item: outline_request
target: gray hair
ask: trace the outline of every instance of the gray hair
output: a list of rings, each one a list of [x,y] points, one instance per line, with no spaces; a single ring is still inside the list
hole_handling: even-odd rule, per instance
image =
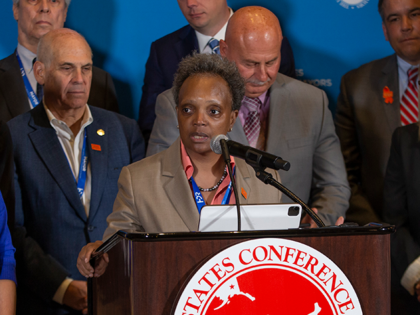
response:
[[[70,6],[71,0],[65,0],[65,3],[68,8],[69,4]],[[20,1],[21,0],[13,0],[13,4],[16,5],[18,5]]]
[[[179,105],[179,94],[181,87],[186,79],[191,76],[198,75],[202,75],[219,76],[226,82],[229,88],[232,100],[232,111],[239,110],[241,106],[241,103],[245,93],[245,82],[238,70],[234,62],[232,62],[216,54],[199,54],[195,53],[191,56],[188,56],[181,61],[175,76],[173,86],[173,94],[176,104]]]

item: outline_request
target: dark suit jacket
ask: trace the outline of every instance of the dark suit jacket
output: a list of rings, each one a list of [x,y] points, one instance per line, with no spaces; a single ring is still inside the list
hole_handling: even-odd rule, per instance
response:
[[[117,183],[121,168],[144,157],[144,144],[137,123],[133,120],[112,112],[90,106],[93,119],[92,124],[86,127],[88,155],[91,166],[92,185],[91,194],[90,213],[88,219],[78,194],[74,178],[55,131],[50,124],[42,103],[32,110],[13,119],[8,122],[14,146],[16,206],[16,226],[14,236],[16,250],[18,284],[18,314],[68,314],[68,309],[52,301],[55,292],[67,276],[80,280],[85,280],[76,267],[76,259],[81,248],[89,242],[100,240],[107,226],[106,218],[112,211],[112,207],[118,191]],[[91,144],[100,145],[101,151],[92,150]],[[106,133],[102,137],[97,134],[97,129],[103,129]]]
[[[8,225],[11,232],[13,231],[14,221],[14,189],[13,176],[14,172],[12,139],[11,138],[9,129],[6,124],[0,120],[0,190],[3,196],[6,207],[8,214]]]
[[[396,54],[385,58],[368,63],[344,75],[341,82],[341,91],[338,99],[336,117],[336,130],[339,137],[352,193],[349,210],[346,215],[348,220],[363,224],[374,221],[382,221],[383,197],[383,184],[391,143],[392,134],[397,127],[401,126],[400,115],[398,70]],[[387,86],[393,93],[393,103],[385,103],[383,96],[383,89]]]
[[[189,25],[159,39],[152,43],[148,60],[146,64],[146,70],[144,79],[143,92],[140,104],[139,117],[139,125],[144,137],[147,142],[155,120],[155,107],[156,99],[159,94],[172,87],[174,76],[177,70],[179,62],[194,51],[199,51],[198,41],[194,29]],[[295,67],[292,49],[286,37],[284,36],[281,49],[281,63],[279,72],[295,78]]]
[[[28,98],[20,71],[19,65],[16,56],[16,51],[13,54],[0,61],[0,116],[2,120],[6,122],[13,118],[30,110]],[[89,105],[99,107],[119,113],[117,98],[114,85],[110,74],[99,68],[93,67],[91,90],[88,102]]]
[[[392,296],[391,304],[392,308],[392,314],[420,314],[420,303],[412,296],[400,285],[400,281],[405,271],[412,262],[420,256],[420,152],[419,129],[418,124],[414,124],[397,128],[393,134],[389,160],[386,172],[384,187],[384,211],[383,215],[384,221],[396,225],[397,230],[395,234],[391,235],[392,284],[391,288]]]

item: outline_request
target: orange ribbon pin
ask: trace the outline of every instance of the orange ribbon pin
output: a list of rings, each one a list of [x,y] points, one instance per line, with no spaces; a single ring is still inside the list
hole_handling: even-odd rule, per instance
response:
[[[241,193],[246,200],[247,198],[247,193],[243,187],[241,187]]]
[[[393,103],[393,93],[386,85],[383,90],[383,97],[385,101],[385,103]]]
[[[99,151],[101,151],[101,146],[97,144],[91,144],[92,150]]]

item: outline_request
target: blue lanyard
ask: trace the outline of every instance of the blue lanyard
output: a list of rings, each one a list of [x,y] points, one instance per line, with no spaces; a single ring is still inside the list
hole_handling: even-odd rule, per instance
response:
[[[27,76],[21,60],[17,51],[16,52],[16,56],[19,64],[20,70],[24,83],[27,94],[29,99],[31,103],[33,108],[37,106],[40,102],[37,97],[37,96],[32,87]]]
[[[83,148],[82,146],[81,160],[79,168],[79,174],[77,184],[77,188],[79,195],[80,198],[82,198],[85,188],[85,184],[87,176],[87,172],[88,158],[86,151],[86,142],[87,136],[86,129],[85,127],[84,133]]]
[[[74,177],[77,186],[77,190],[79,195],[80,200],[81,199],[84,193],[87,174],[88,157],[86,151],[86,142],[87,136],[86,129],[85,127],[84,133],[83,148],[82,146],[81,160],[79,168],[79,172],[78,181],[76,182],[76,178]],[[70,163],[67,159],[70,168],[71,170]]]
[[[191,181],[193,189],[195,201],[198,209],[198,212],[201,213],[202,206],[206,206],[205,205],[204,199],[193,177],[191,177]],[[224,205],[229,203],[232,190],[232,182],[230,182],[221,204]],[[233,177],[235,174],[235,168],[234,166],[233,173]]]

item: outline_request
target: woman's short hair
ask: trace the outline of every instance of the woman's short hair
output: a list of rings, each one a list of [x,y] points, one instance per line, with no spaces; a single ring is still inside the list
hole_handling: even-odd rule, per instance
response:
[[[232,111],[240,109],[241,103],[245,93],[245,81],[241,76],[234,62],[232,62],[216,54],[200,54],[194,53],[194,54],[183,59],[180,63],[174,79],[173,88],[173,93],[176,104],[179,105],[179,93],[182,85],[187,78],[196,75],[202,75],[219,76],[226,82],[229,88],[232,99]]]

